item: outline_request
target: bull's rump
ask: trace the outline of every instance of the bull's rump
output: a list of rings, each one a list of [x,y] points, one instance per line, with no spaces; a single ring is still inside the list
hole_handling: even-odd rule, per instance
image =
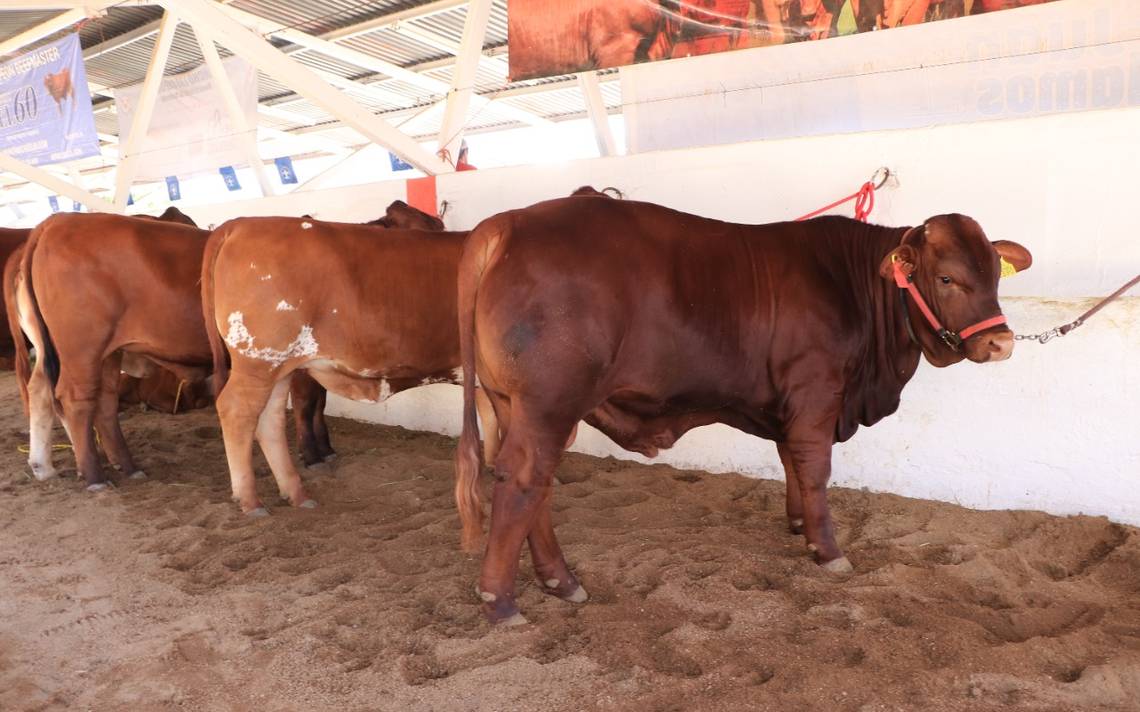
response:
[[[106,343],[106,351],[124,348],[170,362],[191,365],[209,364],[209,348],[202,318],[198,282],[202,256],[208,233],[189,226],[146,219],[102,214],[62,214],[47,218],[34,233],[31,281],[46,325],[56,343]]]
[[[224,238],[213,267],[214,311],[217,326],[234,358],[275,361],[275,367],[289,360],[315,358],[333,359],[350,370],[394,377],[414,377],[452,369],[458,364],[458,347],[455,278],[464,234],[424,232],[290,218],[243,218],[223,224]]]

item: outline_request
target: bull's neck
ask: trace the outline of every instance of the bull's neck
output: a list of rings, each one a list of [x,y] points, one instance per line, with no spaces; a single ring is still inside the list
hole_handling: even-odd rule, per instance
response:
[[[881,382],[897,382],[900,391],[915,373],[921,357],[921,349],[911,338],[907,327],[908,311],[900,304],[898,287],[891,281],[882,277],[879,270],[883,261],[900,243],[908,228],[890,228],[867,224],[865,239],[853,241],[853,263],[858,266],[857,272],[865,284],[856,285],[856,294],[865,295],[865,308],[871,319],[873,330],[867,343],[866,367],[873,372],[866,374]],[[914,328],[922,328],[917,323]]]

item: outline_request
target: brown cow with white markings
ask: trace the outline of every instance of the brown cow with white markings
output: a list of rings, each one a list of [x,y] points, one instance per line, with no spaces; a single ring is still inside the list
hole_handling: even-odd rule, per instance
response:
[[[250,456],[255,436],[275,476],[281,496],[298,508],[317,506],[304,488],[289,453],[285,437],[285,406],[291,378],[302,369],[325,388],[345,398],[377,403],[394,394],[425,383],[458,383],[459,350],[455,306],[456,269],[466,233],[389,229],[300,218],[242,218],[225,223],[212,233],[201,270],[202,302],[220,388],[217,400],[234,495],[243,512],[260,516],[267,512],[256,492]]]

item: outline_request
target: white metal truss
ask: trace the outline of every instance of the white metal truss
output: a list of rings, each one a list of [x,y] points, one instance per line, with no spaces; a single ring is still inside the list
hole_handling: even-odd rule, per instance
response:
[[[114,198],[122,209],[153,104],[146,106],[147,84],[161,76],[173,37],[174,15],[193,28],[208,66],[218,59],[214,42],[243,57],[299,96],[259,103],[258,112],[265,118],[256,130],[262,140],[290,142],[292,151],[306,149],[342,155],[361,145],[343,135],[323,137],[323,132],[347,126],[430,174],[451,170],[451,166],[420,146],[407,132],[436,121],[440,110],[444,113],[438,146],[454,159],[469,116],[493,106],[493,116],[535,126],[549,126],[554,122],[534,109],[511,103],[512,98],[579,86],[597,135],[600,154],[615,152],[599,82],[613,81],[614,75],[584,74],[574,78],[480,94],[474,90],[478,70],[505,75],[505,47],[482,49],[493,0],[436,0],[317,35],[306,33],[275,20],[230,6],[228,0],[14,0],[0,9],[60,10],[59,14],[1,43],[0,57],[86,18],[103,14],[108,6],[162,5],[167,15],[84,49],[84,59],[97,58],[159,33],[134,121],[139,128],[114,143],[112,134],[101,134],[103,161],[119,160]],[[392,31],[450,56],[405,67],[341,43],[384,30]],[[98,209],[113,209],[107,202],[76,184],[62,190],[67,181],[49,172],[28,171],[25,166],[5,161],[5,168],[32,182],[51,175],[50,189]],[[431,29],[422,20],[463,7],[468,11],[460,43]],[[319,55],[374,75],[358,81],[299,63],[294,56],[302,53]],[[266,195],[271,189],[256,144],[251,140],[246,148]],[[306,100],[336,119],[330,122],[290,108],[292,103]],[[114,88],[90,82],[92,93],[113,98],[100,103],[98,111],[113,110]],[[353,96],[389,107],[380,117],[352,100]],[[83,169],[84,175],[107,174],[110,166]],[[275,38],[291,43],[283,49],[273,47],[266,39]],[[419,98],[406,95],[406,84],[423,90]],[[451,68],[451,82],[438,78],[438,69]],[[283,121],[302,127],[285,131],[273,127]],[[170,18],[169,37],[161,36]],[[217,82],[217,67],[211,67],[211,74]]]
[[[186,17],[195,28],[287,86],[324,108],[369,139],[389,149],[414,166],[429,174],[445,173],[451,170],[450,166],[422,148],[416,141],[364,108],[324,81],[310,69],[284,54],[223,11],[219,5],[208,0],[160,0],[164,7]]]
[[[454,69],[445,112],[437,144],[440,155],[454,164],[458,161],[460,146],[473,91],[474,82],[492,5],[491,0],[471,0],[468,5],[457,65]]]

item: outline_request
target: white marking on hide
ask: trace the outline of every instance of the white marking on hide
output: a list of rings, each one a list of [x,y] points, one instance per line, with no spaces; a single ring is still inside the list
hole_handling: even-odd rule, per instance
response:
[[[332,314],[336,314],[338,313],[338,309],[334,308],[333,310],[332,308]]]
[[[370,378],[374,377],[379,373],[372,369],[364,369],[359,372],[359,375],[363,377]]]
[[[311,229],[313,227],[312,223],[306,221],[301,223],[301,228],[305,230]]]
[[[260,277],[260,281],[265,281],[273,279],[271,274],[267,274]]]
[[[452,376],[457,384],[463,384],[463,372],[462,367],[457,367],[452,370]]]
[[[392,396],[391,388],[387,380],[382,380],[380,385],[379,398],[379,402],[385,401]]]
[[[285,300],[281,300],[276,306],[276,311],[297,311],[297,307],[291,305]]]
[[[291,358],[315,355],[318,351],[319,346],[313,335],[313,331],[311,325],[303,325],[297,337],[283,349],[276,349],[269,347],[254,347],[255,338],[244,325],[243,312],[235,311],[228,316],[229,329],[225,337],[225,342],[243,356],[257,360],[265,361],[275,368]]]
[[[256,269],[256,264],[253,262],[250,263],[250,268],[251,270]]]

